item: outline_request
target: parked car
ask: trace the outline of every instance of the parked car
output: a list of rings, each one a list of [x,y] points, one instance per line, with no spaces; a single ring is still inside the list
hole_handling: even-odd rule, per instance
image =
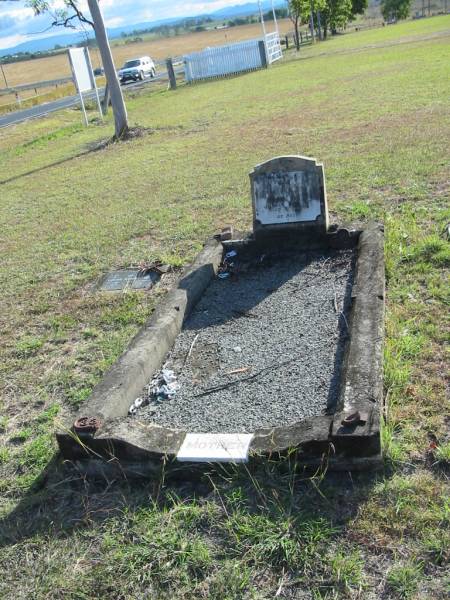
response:
[[[100,76],[104,75],[104,69],[101,67],[98,67],[93,70],[94,76]]]
[[[156,73],[156,69],[153,60],[148,56],[142,57],[127,61],[119,71],[118,73],[121,84],[132,79],[132,81],[143,80],[146,76],[154,77]]]

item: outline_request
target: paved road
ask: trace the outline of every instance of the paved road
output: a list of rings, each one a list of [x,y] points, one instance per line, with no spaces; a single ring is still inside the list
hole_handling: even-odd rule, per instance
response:
[[[15,124],[34,118],[40,117],[56,111],[76,106],[80,103],[79,95],[65,97],[55,101],[46,103],[22,110],[0,116],[0,128],[6,127]],[[124,90],[139,88],[168,77],[166,72],[161,72],[154,78],[149,79],[142,82],[137,82],[123,86]],[[95,92],[90,92],[84,95],[84,99],[95,99]],[[104,88],[99,88],[99,94],[102,99]],[[183,70],[178,69],[177,73]]]

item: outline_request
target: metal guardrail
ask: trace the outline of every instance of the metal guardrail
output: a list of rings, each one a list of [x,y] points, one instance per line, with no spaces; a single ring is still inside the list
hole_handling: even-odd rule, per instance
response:
[[[33,89],[35,90],[50,87],[56,87],[64,84],[73,82],[73,78],[69,76],[62,78],[42,81],[25,84],[20,84],[12,87],[2,88],[0,90],[0,96],[17,94],[24,91]],[[176,66],[183,63],[183,56],[172,57],[173,66]],[[161,67],[165,69],[166,61],[165,60],[155,61],[155,66]]]
[[[65,84],[73,81],[72,77],[66,77],[64,78],[56,79],[37,82],[26,84],[22,84],[12,87],[4,88],[0,89],[0,95],[5,95],[14,94],[31,89],[37,89],[56,86]]]

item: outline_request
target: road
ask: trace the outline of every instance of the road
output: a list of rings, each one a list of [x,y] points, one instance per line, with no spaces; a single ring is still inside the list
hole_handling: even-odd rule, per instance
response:
[[[30,119],[44,116],[50,113],[75,106],[79,104],[80,100],[78,95],[61,98],[57,100],[7,114],[0,116],[0,129],[12,125],[17,124]],[[136,89],[161,80],[167,77],[167,72],[161,72],[153,78],[123,86],[123,90]],[[95,99],[95,92],[93,91],[84,95],[84,99]],[[104,88],[99,88],[99,94],[102,99],[104,92]],[[183,69],[176,69],[177,74],[183,71]]]

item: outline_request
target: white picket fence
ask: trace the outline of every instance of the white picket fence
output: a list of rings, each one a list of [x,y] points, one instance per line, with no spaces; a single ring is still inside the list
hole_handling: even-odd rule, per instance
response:
[[[282,57],[280,39],[276,31],[275,34],[267,34],[265,43],[266,53],[266,61],[264,59],[264,50],[261,57],[260,38],[223,46],[210,48],[184,56],[185,72],[186,81],[189,82],[217,77],[221,77],[261,68],[265,65],[265,61],[269,64]]]
[[[259,48],[259,40],[251,40],[224,46],[210,48],[184,56],[186,81],[190,82],[196,80],[219,77],[251,70],[261,68],[262,64],[262,60]]]
[[[265,38],[266,50],[268,65],[282,58],[282,51],[279,33],[277,31],[272,33],[266,34]]]

